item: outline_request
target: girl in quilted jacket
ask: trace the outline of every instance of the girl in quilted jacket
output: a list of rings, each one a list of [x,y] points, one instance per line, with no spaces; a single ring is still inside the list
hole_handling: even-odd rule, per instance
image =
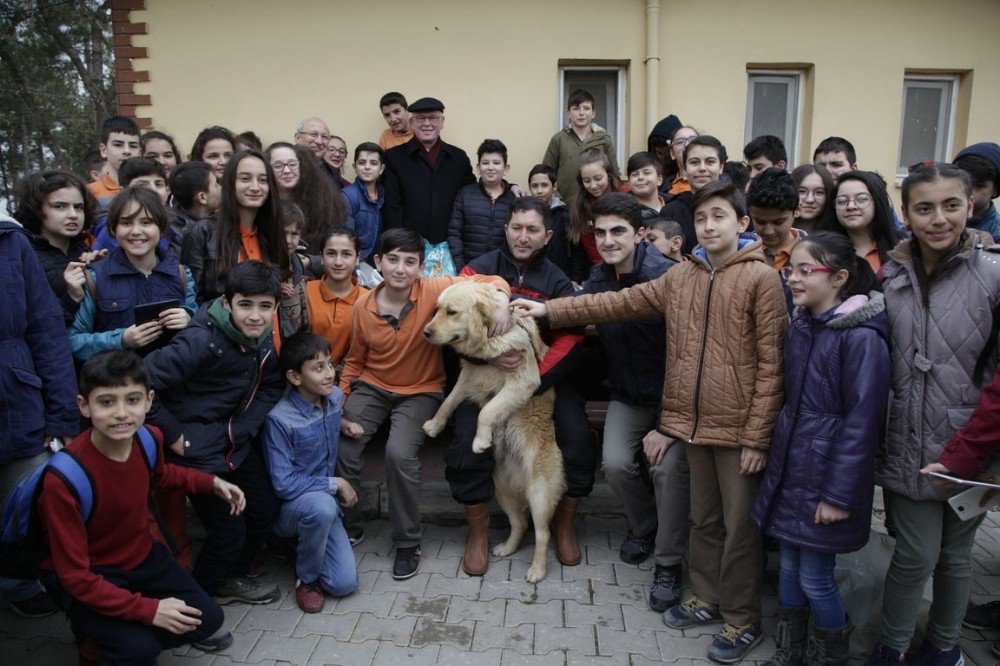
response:
[[[890,405],[885,450],[877,469],[887,510],[896,531],[895,549],[885,582],[880,643],[871,657],[870,664],[903,663],[917,622],[924,585],[933,573],[933,594],[924,641],[914,663],[950,666],[964,663],[957,641],[971,588],[971,551],[981,516],[962,520],[945,501],[957,491],[937,484],[920,470],[938,459],[950,438],[966,423],[979,400],[981,379],[993,376],[997,357],[988,341],[996,334],[991,316],[1000,304],[1000,255],[982,245],[980,238],[966,231],[966,221],[972,213],[972,185],[966,173],[949,164],[932,164],[915,169],[902,183],[903,216],[913,235],[890,252],[883,285],[890,328],[893,397]]]
[[[890,367],[884,297],[873,291],[877,281],[867,261],[856,255],[850,239],[837,233],[819,232],[798,243],[782,273],[790,289],[796,309],[785,339],[785,401],[772,435],[764,478],[751,514],[752,521],[780,542],[778,650],[771,664],[803,664],[810,613],[815,630],[811,640],[813,664],[846,664],[850,629],[834,575],[836,554],[857,550],[868,541],[874,484],[874,464],[888,402]]]

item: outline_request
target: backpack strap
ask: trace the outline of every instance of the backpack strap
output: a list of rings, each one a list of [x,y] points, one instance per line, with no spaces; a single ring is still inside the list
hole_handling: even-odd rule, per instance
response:
[[[57,474],[76,497],[79,503],[84,524],[88,522],[93,512],[96,499],[96,493],[92,478],[78,458],[69,451],[61,450],[50,457],[46,464],[46,468]]]
[[[150,473],[154,470],[158,459],[158,446],[155,438],[147,426],[143,425],[138,428],[137,433],[141,446],[143,458]],[[151,489],[147,499],[148,507],[162,535],[166,541],[171,554],[177,557],[182,550],[167,525],[152,495]]]
[[[98,297],[97,285],[93,275],[93,271],[86,267],[84,270],[87,289],[90,294],[92,299],[96,305]]]
[[[156,465],[158,457],[158,448],[154,436],[147,426],[144,425],[139,427],[136,433],[140,442],[144,461],[151,474]]]

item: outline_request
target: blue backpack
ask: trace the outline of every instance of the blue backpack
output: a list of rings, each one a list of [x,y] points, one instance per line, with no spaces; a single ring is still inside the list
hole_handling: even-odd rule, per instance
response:
[[[84,524],[88,522],[93,512],[96,499],[95,487],[91,478],[77,456],[65,449],[54,454],[42,465],[34,469],[11,490],[4,501],[0,518],[0,577],[23,579],[37,579],[39,565],[49,553],[44,543],[42,525],[37,509],[37,501],[42,491],[44,475],[48,472],[54,473],[64,481],[79,503]],[[150,473],[155,467],[158,455],[157,443],[151,431],[142,425],[137,432],[144,460]]]

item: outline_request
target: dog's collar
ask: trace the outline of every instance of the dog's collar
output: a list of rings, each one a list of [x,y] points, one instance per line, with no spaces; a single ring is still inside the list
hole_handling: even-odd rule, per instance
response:
[[[470,363],[474,365],[478,365],[480,366],[489,364],[489,360],[465,355],[459,353],[459,356],[462,360]]]

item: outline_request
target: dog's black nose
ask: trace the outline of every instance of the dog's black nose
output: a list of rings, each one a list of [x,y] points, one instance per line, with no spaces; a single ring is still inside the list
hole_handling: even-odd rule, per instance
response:
[[[426,338],[430,339],[432,335],[432,334],[431,330],[425,328],[424,330],[424,334]]]

